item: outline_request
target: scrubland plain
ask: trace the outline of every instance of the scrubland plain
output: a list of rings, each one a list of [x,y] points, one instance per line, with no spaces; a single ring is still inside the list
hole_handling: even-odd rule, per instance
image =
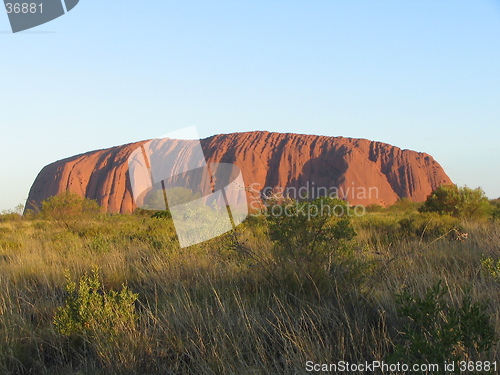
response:
[[[370,207],[364,217],[317,217],[311,220],[300,217],[250,217],[237,230],[202,244],[180,250],[172,222],[167,212],[137,211],[131,215],[97,213],[93,205],[82,205],[59,216],[54,204],[45,205],[42,212],[21,216],[11,213],[0,216],[0,374],[306,374],[306,362],[322,363],[379,361],[431,363],[444,360],[499,361],[500,357],[496,340],[500,331],[500,223],[491,215],[469,218],[433,212],[418,212],[418,205],[403,201],[390,208]]]

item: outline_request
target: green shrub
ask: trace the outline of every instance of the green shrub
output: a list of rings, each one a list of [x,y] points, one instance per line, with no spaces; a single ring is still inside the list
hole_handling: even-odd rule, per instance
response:
[[[121,331],[134,328],[136,319],[134,303],[139,295],[132,293],[125,285],[120,292],[104,290],[99,275],[98,268],[94,268],[91,275],[85,273],[80,279],[78,284],[72,281],[69,274],[65,275],[67,279],[66,290],[67,294],[65,305],[57,310],[54,319],[56,329],[64,336],[80,335],[88,339],[104,334],[111,339],[119,336]]]
[[[17,249],[21,248],[21,244],[17,242],[13,241],[4,240],[0,240],[0,249]]]
[[[101,234],[100,233],[95,236],[91,238],[90,242],[87,245],[90,250],[95,253],[105,253],[110,251],[111,249],[110,243],[109,239],[108,239]]]
[[[500,259],[495,260],[491,258],[486,258],[481,261],[481,262],[483,269],[485,273],[491,276],[495,279],[499,281],[500,281]]]
[[[491,217],[493,221],[499,220],[500,218],[500,198],[496,199],[490,200],[491,210]]]
[[[466,187],[458,187],[454,185],[440,187],[430,194],[420,210],[422,212],[436,212],[440,214],[447,214],[456,217],[468,219],[479,219],[487,216],[490,211],[491,207],[487,197],[481,188],[473,189]]]
[[[442,216],[436,213],[432,213],[427,213],[414,214],[408,217],[404,218],[399,221],[400,228],[403,234],[407,237],[418,239],[434,239],[445,235],[454,229],[463,230],[459,219],[446,215]]]
[[[0,222],[9,221],[17,221],[22,219],[22,214],[24,209],[24,205],[20,204],[13,209],[0,211]]]
[[[318,253],[326,247],[329,248],[343,240],[351,240],[356,234],[351,225],[350,218],[346,216],[347,208],[345,202],[337,199],[323,198],[319,198],[309,202],[297,202],[289,204],[278,205],[279,209],[275,209],[274,205],[267,208],[271,240],[275,241],[280,247],[292,251],[298,252],[305,256],[312,256]]]
[[[377,204],[370,204],[366,206],[366,212],[381,212],[385,210],[386,209],[382,206]]]
[[[22,219],[22,215],[21,215],[17,213],[1,213],[0,216],[0,222],[13,221],[17,221]]]
[[[57,332],[67,339],[69,353],[77,352],[77,358],[86,357],[84,358],[96,357],[101,366],[107,369],[105,373],[128,373],[131,368],[136,365],[136,353],[142,338],[140,331],[137,325],[138,317],[135,310],[135,303],[139,295],[132,292],[124,285],[120,291],[106,291],[103,287],[98,268],[94,268],[90,276],[86,273],[80,278],[78,283],[73,282],[67,272],[66,295],[65,305],[57,309],[53,319],[54,324]]]
[[[353,244],[350,242],[356,235],[348,215],[348,208],[345,202],[338,199],[326,198],[319,198],[311,201],[301,202],[289,202],[285,204],[272,204],[267,206],[267,219],[270,238],[273,242],[272,256],[275,262],[278,277],[284,278],[288,285],[311,286],[317,290],[320,284],[324,284],[334,274],[342,274],[353,282],[362,275],[361,260],[355,257]]]
[[[166,210],[162,211],[158,211],[154,212],[151,216],[151,218],[160,219],[172,219],[172,217],[170,211]]]
[[[428,289],[424,297],[413,296],[406,291],[396,296],[396,301],[398,305],[398,314],[408,320],[401,333],[403,342],[397,345],[393,354],[390,359],[406,361],[406,363],[427,361],[429,363],[441,363],[460,360],[477,360],[481,354],[490,350],[495,343],[495,331],[486,312],[488,307],[485,303],[473,302],[469,292],[466,293],[460,306],[455,308],[445,297],[449,291],[445,288],[440,281]]]
[[[380,245],[385,246],[396,241],[400,241],[403,236],[398,217],[394,215],[390,215],[368,214],[363,217],[357,218],[355,222],[356,226],[360,229],[360,233],[365,233],[369,241],[369,245],[376,246]]]
[[[76,194],[67,191],[59,195],[51,197],[46,200],[42,203],[41,217],[48,220],[54,221],[69,229],[74,229],[76,223],[86,220],[96,219],[100,212],[100,208],[97,202],[88,198],[84,198]]]
[[[399,200],[388,208],[390,212],[398,212],[396,211],[405,212],[416,211],[419,207],[421,203],[412,202],[410,199],[406,198],[400,198]]]

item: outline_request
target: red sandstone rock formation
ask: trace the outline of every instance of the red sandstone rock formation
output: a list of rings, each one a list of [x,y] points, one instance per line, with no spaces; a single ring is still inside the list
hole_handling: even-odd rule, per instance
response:
[[[275,193],[286,193],[313,196],[336,193],[353,204],[374,204],[389,205],[404,197],[414,201],[424,201],[429,194],[440,185],[452,183],[450,179],[439,164],[428,154],[402,149],[383,143],[363,139],[275,133],[257,131],[251,132],[216,135],[200,141],[208,163],[233,163],[241,169],[246,186],[262,193],[270,193],[272,187]],[[135,209],[128,172],[128,156],[147,141],[90,152],[55,162],[45,167],[38,175],[30,191],[27,208],[37,208],[47,198],[67,190],[97,201],[108,212],[128,213]]]

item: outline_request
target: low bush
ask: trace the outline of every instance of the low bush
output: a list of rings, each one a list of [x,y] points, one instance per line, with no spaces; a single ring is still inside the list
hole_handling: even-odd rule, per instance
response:
[[[484,192],[481,188],[473,189],[466,187],[458,187],[454,185],[440,187],[430,194],[425,202],[420,209],[421,212],[436,212],[440,214],[445,214],[464,219],[479,219],[487,217],[491,209],[489,201]]]
[[[74,349],[78,342],[82,343],[81,350],[85,353],[85,347],[89,347],[105,366],[112,367],[117,365],[116,360],[123,357],[123,345],[129,346],[137,328],[136,326],[138,317],[135,311],[135,305],[138,295],[130,291],[127,287],[123,286],[121,291],[106,291],[103,287],[98,268],[94,268],[90,276],[86,273],[80,278],[78,283],[73,282],[67,273],[66,298],[64,306],[57,309],[54,318],[54,323],[57,331],[62,335],[70,338]],[[126,365],[126,361],[119,365]]]
[[[489,258],[485,258],[481,261],[484,272],[488,275],[494,278],[495,280],[500,281],[500,259],[497,259],[496,262],[493,258],[487,257]]]
[[[396,301],[398,305],[398,314],[406,319],[406,323],[401,333],[403,342],[396,345],[395,351],[390,358],[393,361],[400,360],[406,363],[416,363],[424,361],[428,363],[441,363],[462,360],[476,360],[488,358],[480,355],[487,353],[496,342],[495,335],[495,329],[490,321],[487,304],[483,302],[473,302],[469,292],[466,293],[460,306],[456,307],[446,298],[448,290],[440,281],[427,290],[425,297],[413,296],[407,290],[396,296]]]
[[[491,207],[491,218],[493,221],[500,220],[500,198],[498,198],[490,201]]]
[[[362,275],[363,263],[360,258],[356,258],[354,244],[351,240],[357,235],[347,214],[347,208],[346,203],[338,199],[326,198],[319,198],[311,201],[285,203],[278,206],[272,205],[267,206],[267,220],[270,238],[273,243],[273,248],[272,252],[275,264],[275,271],[273,276],[286,280],[285,285],[291,286],[296,285],[307,290],[317,290],[322,287],[327,287],[335,277],[337,283],[344,279],[354,283]]]
[[[67,191],[59,195],[49,198],[43,202],[40,214],[41,219],[53,221],[68,229],[76,230],[81,227],[85,220],[91,220],[96,218],[100,212],[100,208],[98,204],[95,200],[84,198],[74,193]]]
[[[381,214],[369,214],[365,216],[358,218],[354,221],[355,226],[359,228],[359,232],[365,234],[366,238],[370,246],[386,246],[391,243],[402,240],[401,239],[404,235],[401,230],[398,217],[396,216]]]
[[[387,209],[391,212],[404,212],[408,213],[415,212],[420,208],[421,204],[422,203],[416,202],[414,202],[407,198],[401,198]]]
[[[391,362],[410,362],[407,358],[441,358],[449,354],[448,362],[457,357],[493,361],[500,357],[500,348],[494,344],[500,329],[500,315],[493,309],[500,304],[497,254],[500,241],[499,222],[455,218],[445,214],[399,210],[374,212],[361,217],[337,216],[316,213],[317,206],[342,206],[343,202],[331,201],[302,202],[286,215],[250,217],[234,231],[188,248],[180,248],[172,219],[165,217],[151,217],[153,212],[144,210],[132,215],[99,214],[92,219],[77,219],[69,227],[40,216],[0,224],[0,373],[5,374],[260,374],[306,374],[305,363],[383,361],[393,353]],[[441,235],[452,226],[464,225],[471,240],[449,242]],[[437,279],[446,279],[447,292],[441,287],[430,292],[425,290]],[[406,290],[406,297],[394,297],[394,290]],[[99,271],[89,272],[89,265],[99,265]],[[470,296],[463,285],[470,285]]]
[[[417,239],[435,239],[446,235],[455,228],[463,232],[463,228],[459,219],[446,215],[440,215],[436,213],[422,213],[420,214],[415,214],[408,217],[404,218],[399,221],[400,229],[407,237]]]

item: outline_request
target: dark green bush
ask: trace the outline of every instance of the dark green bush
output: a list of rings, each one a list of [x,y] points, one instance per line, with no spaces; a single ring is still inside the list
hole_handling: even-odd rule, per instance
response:
[[[151,216],[151,218],[160,219],[170,219],[172,218],[171,213],[167,210],[163,211],[158,211],[154,212]]]
[[[382,206],[377,204],[371,204],[366,206],[366,212],[382,212],[386,209]]]
[[[490,200],[491,208],[491,217],[493,221],[499,220],[500,218],[500,198],[492,200]]]
[[[487,257],[489,258],[483,258],[481,262],[483,270],[486,274],[494,278],[495,280],[500,281],[500,259],[494,260],[493,258]]]
[[[424,297],[414,296],[407,291],[397,295],[398,314],[406,319],[406,323],[401,333],[402,342],[396,345],[395,351],[391,357],[391,361],[401,360],[407,363],[416,363],[424,361],[428,363],[441,363],[462,360],[478,360],[482,354],[490,350],[496,341],[494,328],[487,313],[487,303],[473,302],[469,292],[466,293],[460,306],[456,307],[446,298],[448,290],[440,281],[428,289]]]
[[[298,202],[290,202],[278,205],[267,205],[267,218],[270,238],[274,244],[272,253],[276,266],[276,275],[285,279],[289,285],[309,286],[317,290],[321,284],[328,284],[328,280],[335,275],[341,275],[355,283],[357,277],[361,277],[364,271],[363,262],[355,257],[353,245],[350,241],[357,235],[351,224],[351,219],[348,215],[348,208],[345,202],[338,199],[326,198],[319,198],[312,201]]]

